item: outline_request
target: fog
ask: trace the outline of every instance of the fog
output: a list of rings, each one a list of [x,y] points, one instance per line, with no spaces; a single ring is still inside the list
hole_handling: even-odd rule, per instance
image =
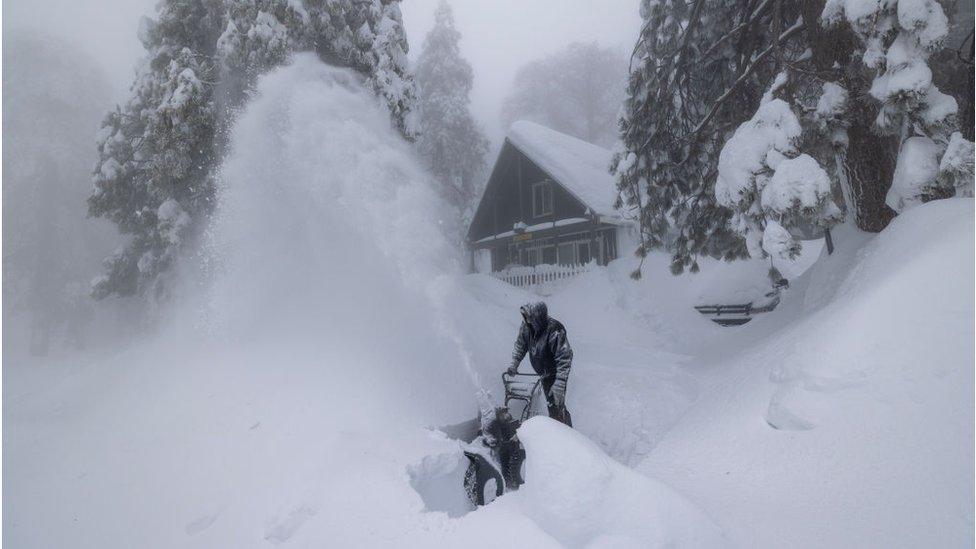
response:
[[[135,65],[144,53],[136,33],[141,16],[152,12],[156,2],[151,0],[14,0],[4,2],[3,9],[4,44],[6,45],[8,33],[14,30],[32,30],[59,37],[86,51],[100,63],[108,75],[116,101],[121,101],[132,80]]]
[[[97,159],[95,138],[103,116],[128,99],[135,72],[146,51],[136,36],[143,16],[155,17],[156,0],[16,0],[5,3],[3,23],[5,106],[4,142],[9,154],[4,159],[5,265],[5,317],[15,320],[8,325],[31,333],[22,337],[37,339],[35,314],[51,319],[64,318],[66,303],[84,303],[85,288],[100,271],[99,263],[117,246],[125,242],[107,220],[86,218],[86,199],[91,192],[91,168]],[[597,11],[588,0],[504,0],[495,2],[452,1],[456,26],[461,35],[461,54],[473,67],[474,79],[470,113],[496,149],[507,131],[502,107],[520,67],[564,50],[574,42],[596,43],[619,52],[621,60],[630,48],[641,24],[635,0],[602,1]],[[400,5],[412,63],[416,61],[432,25],[438,0],[406,0]],[[59,237],[39,233],[32,223],[39,193],[56,193],[59,198],[46,201],[52,226]],[[96,303],[96,309],[140,306],[133,300],[109,300]],[[46,281],[52,268],[44,268],[45,276],[35,276],[40,265],[51,265],[62,261],[58,282]],[[72,258],[56,246],[38,244],[46,238],[74,250]],[[65,335],[44,331],[43,341],[50,337],[56,349]],[[55,296],[69,286],[71,298]],[[84,319],[91,302],[84,305],[78,317]],[[53,60],[60,54],[70,71]],[[69,154],[50,154],[59,149],[69,150]],[[29,255],[13,251],[22,248],[31,251]],[[28,346],[8,345],[8,351]],[[56,326],[55,333],[72,329]],[[45,325],[62,321],[46,320]]]
[[[596,42],[629,53],[640,28],[638,2],[630,0],[600,0],[598,9],[593,9],[597,3],[590,0],[500,0],[491,2],[458,1],[452,2],[457,26],[462,35],[461,52],[474,68],[475,84],[472,96],[472,109],[494,141],[499,141],[505,130],[500,119],[502,103],[509,92],[516,72],[525,63],[551,54],[573,42]],[[432,15],[438,0],[406,0],[402,5],[404,24],[410,40],[412,57],[417,55],[424,36],[434,21]]]
[[[475,84],[472,96],[472,111],[493,141],[499,142],[505,130],[500,119],[502,102],[510,90],[516,71],[525,63],[548,55],[573,42],[596,42],[629,53],[641,24],[636,0],[601,0],[596,10],[594,0],[503,0],[484,2],[454,0],[452,4],[458,29],[462,34],[461,51],[474,68]],[[133,68],[144,52],[136,36],[140,17],[154,12],[155,0],[13,0],[4,3],[3,31],[25,28],[39,30],[61,37],[86,50],[101,63],[109,77],[116,102],[122,100],[132,80]],[[411,49],[411,58],[417,58],[424,37],[433,24],[433,13],[438,0],[404,0],[400,6]]]

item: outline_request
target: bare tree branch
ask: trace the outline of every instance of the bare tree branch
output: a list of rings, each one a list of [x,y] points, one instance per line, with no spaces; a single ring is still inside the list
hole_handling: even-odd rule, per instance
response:
[[[764,14],[765,10],[772,2],[772,0],[763,0],[761,4],[755,9],[747,20],[734,28],[714,42],[700,57],[703,59],[709,58],[719,46],[744,29],[749,27],[755,23]]]

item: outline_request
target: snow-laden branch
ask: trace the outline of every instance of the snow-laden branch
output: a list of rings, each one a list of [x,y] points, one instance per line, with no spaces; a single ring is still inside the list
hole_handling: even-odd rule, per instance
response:
[[[685,139],[692,140],[699,134],[716,114],[722,105],[747,79],[753,72],[758,65],[770,54],[775,51],[778,45],[801,31],[804,26],[801,17],[794,24],[780,35],[774,43],[769,46],[753,59],[740,75],[721,96],[715,100],[706,115],[696,126]]]

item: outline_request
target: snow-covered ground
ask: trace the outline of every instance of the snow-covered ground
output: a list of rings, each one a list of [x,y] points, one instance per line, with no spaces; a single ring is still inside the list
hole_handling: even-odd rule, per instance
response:
[[[702,301],[755,295],[766,283],[763,263],[703,263],[700,276],[671,277],[666,257],[651,255],[640,283],[629,279],[630,259],[583,274],[548,298],[551,313],[566,325],[576,356],[567,402],[578,428],[575,432],[544,418],[530,420],[520,432],[528,453],[525,487],[471,513],[432,511],[418,489],[444,492],[459,457],[457,443],[428,427],[474,418],[479,387],[500,396],[500,373],[507,364],[519,320],[518,305],[539,297],[483,275],[463,275],[437,225],[440,206],[406,145],[390,129],[387,115],[350,75],[303,57],[263,79],[257,96],[238,121],[222,174],[221,206],[205,244],[203,267],[185,268],[190,287],[158,334],[123,348],[38,361],[5,353],[3,394],[4,542],[11,547],[355,547],[943,546],[973,543],[973,200],[944,200],[910,210],[878,236],[837,230],[837,251],[796,278],[778,310],[739,328],[719,328],[691,308]]]
[[[783,324],[778,330],[728,358],[702,376],[703,392],[688,414],[637,469],[667,482],[703,505],[742,546],[881,547],[960,547],[973,545],[974,241],[973,200],[957,199],[930,203],[904,213],[877,237],[838,234],[838,252],[817,264],[779,311],[758,322]]]

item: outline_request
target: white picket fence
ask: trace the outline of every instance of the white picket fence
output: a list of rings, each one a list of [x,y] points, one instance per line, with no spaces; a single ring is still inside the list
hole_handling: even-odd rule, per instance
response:
[[[535,266],[514,266],[490,274],[494,277],[517,287],[526,287],[544,285],[573,277],[590,269],[590,264],[557,265],[549,264],[542,264]]]

